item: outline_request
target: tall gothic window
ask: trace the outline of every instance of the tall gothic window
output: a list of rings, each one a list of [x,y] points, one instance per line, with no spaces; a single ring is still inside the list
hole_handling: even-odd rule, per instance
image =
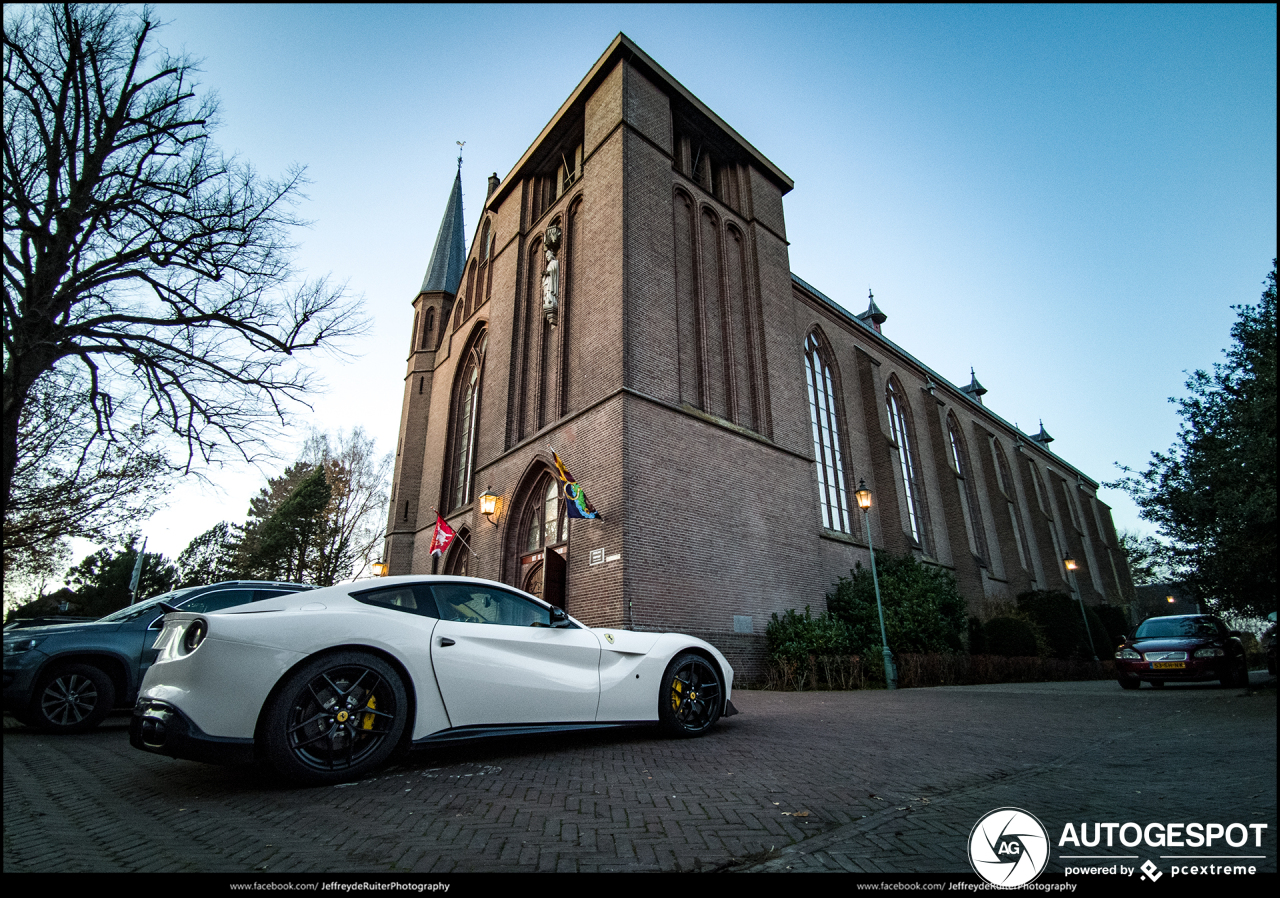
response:
[[[1064,550],[1065,543],[1063,536],[1060,532],[1058,522],[1052,512],[1052,507],[1048,494],[1037,467],[1034,463],[1028,460],[1028,464],[1037,498],[1038,505],[1047,520],[1049,533],[1053,543],[1055,556],[1054,564],[1062,581],[1067,581],[1067,576],[1063,562],[1066,556]]]
[[[472,341],[455,390],[451,433],[453,442],[450,457],[450,477],[448,481],[447,505],[451,511],[471,501],[473,491],[475,456],[479,414],[481,377],[488,332],[483,329]]]
[[[947,422],[953,465],[957,479],[967,527],[971,550],[983,565],[987,565],[988,551],[975,482],[969,467],[968,455],[958,422],[954,415],[949,414]]]
[[[924,539],[923,508],[923,494],[918,475],[919,467],[912,443],[911,432],[900,387],[895,379],[890,379],[886,392],[886,404],[891,427],[891,436],[896,445],[904,494],[910,536],[923,549],[927,551]]]
[[[1007,459],[998,441],[993,438],[992,445],[996,463],[997,484],[1006,504],[1021,565],[1026,570],[1031,570],[1029,563],[1022,520],[1017,503],[1017,496]]]
[[[823,355],[816,333],[810,333],[805,346],[805,359],[809,404],[814,443],[814,452],[818,477],[820,508],[825,529],[851,533],[849,507],[839,435],[838,402],[831,369]]]
[[[535,493],[541,500],[532,506],[529,518],[525,523],[526,531],[523,547],[524,553],[532,553],[565,542],[568,537],[568,529],[565,505],[562,498],[558,479],[549,475],[537,486]]]

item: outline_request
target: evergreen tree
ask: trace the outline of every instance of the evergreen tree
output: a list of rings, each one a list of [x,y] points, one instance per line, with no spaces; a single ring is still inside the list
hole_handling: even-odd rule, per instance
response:
[[[240,579],[236,555],[237,545],[233,526],[227,522],[221,522],[193,540],[179,555],[176,563],[177,573],[176,587],[206,585],[227,580]]]
[[[68,572],[67,580],[74,588],[69,600],[75,607],[75,614],[98,617],[129,605],[133,597],[130,591],[131,579],[138,556],[138,535],[129,536],[128,542],[117,549],[105,547],[86,557]],[[141,600],[173,590],[177,571],[163,554],[146,552],[144,558],[136,599]]]

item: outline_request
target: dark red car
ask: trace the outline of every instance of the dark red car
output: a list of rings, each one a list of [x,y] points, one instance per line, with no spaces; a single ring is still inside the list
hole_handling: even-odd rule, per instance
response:
[[[1242,642],[1230,632],[1219,618],[1208,615],[1182,615],[1149,618],[1140,625],[1132,636],[1127,637],[1114,655],[1119,684],[1123,689],[1137,689],[1143,680],[1158,688],[1169,682],[1188,682],[1218,680],[1226,687],[1243,687],[1248,685],[1248,667]]]

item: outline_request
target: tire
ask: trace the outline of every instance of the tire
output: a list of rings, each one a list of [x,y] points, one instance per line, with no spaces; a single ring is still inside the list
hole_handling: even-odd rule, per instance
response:
[[[64,734],[85,732],[98,726],[115,706],[115,687],[110,677],[100,669],[88,664],[74,664],[56,668],[40,677],[33,692],[32,702],[23,721],[46,732]]]
[[[679,654],[669,665],[663,677],[659,694],[659,719],[662,726],[670,735],[678,737],[694,737],[706,732],[721,716],[724,703],[724,692],[721,677],[712,663],[702,656],[691,652]]]
[[[264,708],[262,738],[266,758],[281,775],[301,783],[328,784],[356,780],[385,763],[396,750],[407,727],[409,704],[402,677],[383,659],[366,652],[342,652],[316,658],[291,672]]]
[[[1125,690],[1135,690],[1139,688],[1142,682],[1138,679],[1120,678],[1118,682],[1121,688]]]
[[[1220,679],[1220,684],[1225,688],[1247,688],[1249,683],[1247,663],[1242,658],[1239,664],[1235,666]]]

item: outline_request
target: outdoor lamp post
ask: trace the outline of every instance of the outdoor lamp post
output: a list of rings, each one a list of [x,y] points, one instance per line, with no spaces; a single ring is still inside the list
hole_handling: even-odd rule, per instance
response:
[[[1098,662],[1097,652],[1092,640],[1092,635],[1089,627],[1082,596],[1078,588],[1075,572],[1078,565],[1072,556],[1068,555],[1062,560],[1067,571],[1070,585],[1079,603],[1086,634],[1093,656],[1094,663]]]
[[[869,552],[871,556],[871,568],[882,637],[882,646],[887,688],[892,690],[897,688],[897,674],[891,652],[887,644],[887,638],[883,615],[883,611],[869,523],[869,513],[872,503],[872,493],[865,485],[865,480],[860,479],[859,488],[855,493],[858,504],[863,512]]]

